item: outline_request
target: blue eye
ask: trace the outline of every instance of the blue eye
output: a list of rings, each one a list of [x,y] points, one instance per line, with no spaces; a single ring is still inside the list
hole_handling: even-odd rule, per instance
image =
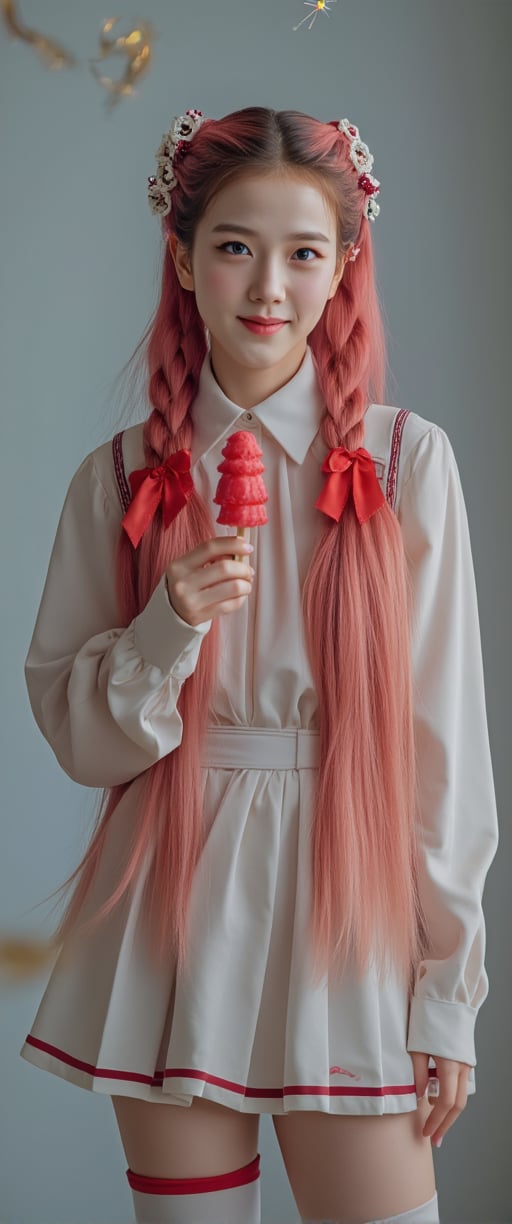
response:
[[[244,247],[245,245],[244,243],[237,241],[231,241],[224,243],[219,247],[217,249],[223,250],[230,246],[233,247],[233,246]],[[245,247],[246,251],[249,248]]]
[[[231,247],[235,246],[240,247],[245,247],[245,251],[249,248],[243,243],[237,240],[231,240],[220,245],[217,249],[221,250],[225,250],[227,247]],[[315,255],[316,258],[317,253],[311,248],[298,248],[298,251],[309,251]],[[301,259],[297,262],[313,262],[310,260],[303,260]]]

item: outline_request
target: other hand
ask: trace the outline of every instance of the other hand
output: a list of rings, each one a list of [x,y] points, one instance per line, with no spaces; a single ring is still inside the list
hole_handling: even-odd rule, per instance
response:
[[[413,1061],[416,1091],[418,1098],[422,1097],[427,1089],[429,1076],[428,1062],[430,1057],[435,1060],[439,1091],[438,1097],[428,1097],[433,1103],[433,1107],[428,1117],[423,1130],[423,1137],[431,1137],[434,1144],[438,1144],[450,1127],[457,1119],[467,1103],[467,1082],[471,1065],[466,1063],[441,1057],[435,1054],[430,1055],[423,1052],[409,1051]]]

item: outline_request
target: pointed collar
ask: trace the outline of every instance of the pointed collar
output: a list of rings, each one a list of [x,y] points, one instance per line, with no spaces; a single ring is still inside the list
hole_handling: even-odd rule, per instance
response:
[[[308,344],[301,366],[296,373],[284,386],[250,409],[252,414],[296,463],[301,464],[318,430],[325,411],[325,406],[320,390],[313,353]],[[194,427],[191,459],[192,467],[238,423],[243,427],[244,410],[225,395],[214,376],[208,350],[201,370],[197,394],[192,405]]]

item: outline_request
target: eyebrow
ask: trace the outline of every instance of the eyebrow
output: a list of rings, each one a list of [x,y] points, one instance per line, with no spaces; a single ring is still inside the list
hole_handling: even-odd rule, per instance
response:
[[[213,233],[222,232],[236,232],[244,234],[251,237],[258,237],[257,232],[236,223],[221,223],[212,230]],[[329,243],[330,239],[320,232],[304,232],[302,233],[292,233],[284,236],[286,241],[299,240],[317,241]]]

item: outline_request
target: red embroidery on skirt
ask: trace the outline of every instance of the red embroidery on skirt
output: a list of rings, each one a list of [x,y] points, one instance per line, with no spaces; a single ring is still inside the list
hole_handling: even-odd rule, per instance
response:
[[[357,1080],[360,1080],[361,1077],[355,1073],[336,1065],[335,1065],[330,1068],[329,1073],[331,1075],[335,1073],[339,1073],[348,1076]]]

